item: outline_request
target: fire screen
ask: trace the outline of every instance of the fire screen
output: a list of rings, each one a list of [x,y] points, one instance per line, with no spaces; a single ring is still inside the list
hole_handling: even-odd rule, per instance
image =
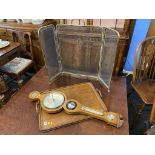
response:
[[[57,25],[56,28],[52,25],[43,27],[39,29],[39,37],[44,56],[46,65],[47,66],[49,79],[51,81],[60,74],[69,74],[67,75],[83,78],[87,78],[94,79],[100,81],[110,91],[110,83],[114,64],[118,41],[119,41],[119,33],[112,29],[104,27],[90,26],[86,26],[64,25]]]

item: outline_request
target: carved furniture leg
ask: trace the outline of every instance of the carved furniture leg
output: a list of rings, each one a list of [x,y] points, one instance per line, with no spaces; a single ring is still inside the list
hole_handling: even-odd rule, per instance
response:
[[[136,114],[135,119],[134,117],[133,123],[131,127],[132,130],[135,126],[138,119],[144,110],[145,106],[145,103],[143,103],[140,108]]]
[[[0,94],[0,109],[3,105],[4,101],[4,96],[5,98],[4,94]]]
[[[154,102],[152,108],[149,121],[151,125],[155,123],[155,99],[154,97]]]
[[[21,79],[17,80],[17,83],[20,89],[23,85],[23,81],[24,80]]]

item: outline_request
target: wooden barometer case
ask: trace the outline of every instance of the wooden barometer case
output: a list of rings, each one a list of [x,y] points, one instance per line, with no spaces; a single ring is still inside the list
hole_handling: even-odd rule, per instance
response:
[[[40,119],[40,123],[41,129],[44,121],[50,120],[50,116],[55,118],[56,114],[60,119],[56,117],[57,122],[54,123],[56,124],[48,124],[51,125],[51,126],[57,124],[58,126],[61,121],[60,115],[64,115],[64,116],[63,120],[68,119],[61,111],[63,111],[67,114],[76,115],[83,115],[90,116],[90,117],[98,119],[107,123],[108,124],[118,128],[122,126],[124,121],[122,115],[112,112],[108,112],[106,107],[100,96],[97,92],[94,87],[91,83],[80,83],[82,84],[77,84],[52,90],[50,90],[43,92],[34,91],[29,94],[29,98],[34,101],[39,101],[40,107],[46,114],[41,114],[45,117],[41,116]],[[72,117],[73,121],[74,123],[74,117],[73,119]],[[57,113],[61,114],[57,115]]]

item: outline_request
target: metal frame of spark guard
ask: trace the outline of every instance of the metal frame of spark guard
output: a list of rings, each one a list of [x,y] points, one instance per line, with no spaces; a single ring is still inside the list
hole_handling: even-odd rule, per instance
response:
[[[67,25],[63,24],[59,25],[59,23],[56,27],[56,29],[54,25],[49,25],[41,27],[38,31],[38,34],[41,45],[41,48],[42,50],[45,63],[45,65],[48,70],[49,79],[50,83],[54,82],[58,77],[60,75],[68,75],[74,77],[88,79],[96,80],[100,82],[102,84],[107,88],[108,92],[110,91],[110,85],[113,69],[114,68],[112,68],[109,79],[109,83],[107,84],[101,77],[101,73],[102,69],[101,64],[103,60],[104,47],[105,43],[105,37],[106,30],[108,30],[114,33],[116,33],[115,34],[112,39],[117,39],[117,46],[118,44],[119,38],[120,36],[118,32],[118,31],[115,30],[110,28],[105,27],[93,26],[87,25],[89,26],[83,26]],[[81,27],[79,28],[86,27],[93,27],[102,29],[101,38],[103,39],[101,40],[103,43],[100,50],[100,56],[98,64],[98,69],[97,76],[93,75],[89,75],[77,73],[75,73],[63,71],[63,65],[61,61],[62,57],[61,56],[61,52],[59,50],[59,46],[57,32],[58,34],[57,29],[60,26],[64,26],[64,27],[68,26],[73,27]],[[52,27],[54,34],[54,40],[56,47],[57,60],[58,64],[58,68],[59,72],[52,76],[49,75],[49,69],[46,61],[45,54],[46,52],[44,48],[43,50],[41,36],[40,32],[44,29]],[[115,55],[114,58],[116,55],[117,47],[116,45],[115,51]],[[112,64],[114,67],[115,58],[113,62],[110,62],[114,64]]]

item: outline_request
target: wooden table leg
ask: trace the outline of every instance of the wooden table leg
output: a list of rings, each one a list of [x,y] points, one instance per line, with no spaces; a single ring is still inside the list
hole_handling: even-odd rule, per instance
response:
[[[0,94],[5,93],[8,89],[8,88],[4,79],[2,75],[0,75]]]
[[[150,121],[149,119],[151,126],[155,121],[155,98],[154,101],[151,112],[150,119]]]

